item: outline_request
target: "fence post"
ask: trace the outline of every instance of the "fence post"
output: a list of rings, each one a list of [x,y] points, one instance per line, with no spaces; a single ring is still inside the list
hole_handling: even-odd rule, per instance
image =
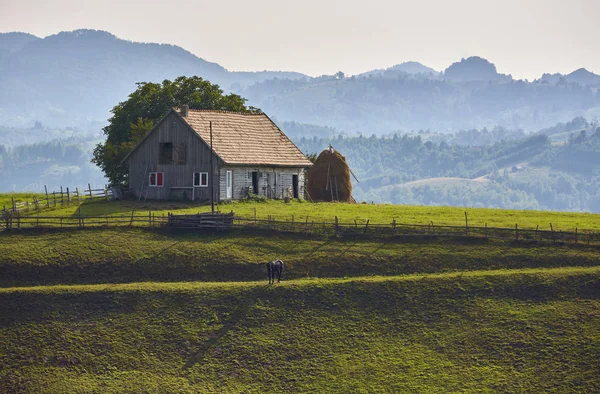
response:
[[[149,211],[149,215],[148,217],[149,223],[149,227],[152,227],[151,216],[151,211]]]
[[[47,187],[48,186],[44,185],[45,193],[46,197],[47,207],[48,208],[50,207],[49,198]]]
[[[12,203],[12,209],[14,215],[16,212],[16,204],[14,198],[15,197],[11,197]]]
[[[395,237],[396,234],[396,222],[395,217],[392,222],[392,232]]]
[[[105,198],[108,202],[108,189],[106,188],[104,188],[104,192]]]
[[[370,220],[371,219],[367,219],[367,221],[364,229],[363,234],[366,234]]]
[[[64,206],[64,199],[63,188],[64,187],[60,186],[61,203],[61,206]]]
[[[76,192],[77,200],[78,204],[80,202],[80,198],[79,191],[78,187],[76,187]]]
[[[134,215],[135,210],[132,210],[130,222],[130,228],[133,225]]]
[[[69,187],[66,188],[67,197],[67,201],[70,205],[71,199],[69,188]]]
[[[578,241],[578,229],[576,226],[575,233],[575,242],[577,245]]]
[[[36,196],[34,196],[34,203],[36,207],[36,210],[39,214],[40,209],[39,208],[39,201],[38,201]]]
[[[337,237],[339,233],[339,229],[338,225],[339,226],[338,218],[339,217],[335,216],[335,236]]]
[[[81,206],[79,206],[78,209],[78,224],[80,228],[82,225],[81,208]]]
[[[539,227],[539,225],[536,225],[535,235],[534,236],[534,240],[537,240],[538,231]]]
[[[518,225],[516,222],[515,227],[515,236],[516,238],[514,239],[518,240]]]
[[[55,208],[57,204],[56,199],[56,191],[53,191],[53,201]]]
[[[88,187],[90,198],[90,200],[94,200],[93,199],[92,191],[90,183],[88,183]]]
[[[465,235],[468,235],[468,218],[466,210],[464,213],[465,217]]]

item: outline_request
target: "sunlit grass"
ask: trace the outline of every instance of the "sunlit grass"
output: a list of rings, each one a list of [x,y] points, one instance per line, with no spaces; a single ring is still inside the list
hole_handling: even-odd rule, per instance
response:
[[[600,352],[600,304],[599,297],[600,274],[596,268],[562,268],[554,270],[525,270],[463,274],[443,274],[382,278],[292,281],[272,286],[254,283],[207,284],[203,283],[178,283],[60,287],[0,291],[0,392],[22,393],[200,393],[231,392],[250,393],[314,392],[323,393],[373,392],[523,392],[590,393],[599,391],[598,356]]]
[[[513,210],[479,208],[412,206],[377,204],[314,203],[292,201],[288,205],[282,201],[270,201],[266,202],[237,202],[216,206],[223,212],[234,211],[237,215],[247,218],[253,218],[256,211],[257,219],[265,219],[269,217],[279,220],[302,222],[322,221],[334,222],[336,215],[341,223],[356,223],[364,224],[368,219],[370,223],[387,224],[394,220],[398,223],[411,224],[465,226],[465,212],[467,212],[469,226],[481,226],[513,228],[517,223],[520,229],[550,229],[550,222],[554,230],[573,231],[577,228],[581,231],[586,230],[600,230],[600,214],[545,211]],[[84,216],[128,216],[134,211],[138,214],[145,214],[150,211],[159,216],[169,213],[190,214],[210,211],[210,204],[196,205],[183,202],[171,202],[103,201],[91,202],[87,201],[79,207],[75,205],[47,213],[56,216],[75,216],[80,214]]]

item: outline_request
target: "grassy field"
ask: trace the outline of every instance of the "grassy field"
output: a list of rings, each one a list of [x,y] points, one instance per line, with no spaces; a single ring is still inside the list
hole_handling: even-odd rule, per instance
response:
[[[285,278],[330,277],[353,277],[371,275],[391,275],[489,269],[575,266],[589,266],[598,265],[599,246],[574,246],[486,241],[468,242],[427,241],[403,242],[399,240],[344,240],[288,234],[269,236],[244,232],[235,232],[228,234],[206,234],[180,233],[134,228],[117,229],[97,229],[42,232],[36,231],[0,233],[0,286],[72,283],[90,283],[193,280],[212,281],[230,281],[259,280],[265,277],[265,262],[281,258],[287,264]]]
[[[226,234],[204,234],[129,227],[74,230],[0,231],[0,393],[52,393],[343,392],[556,392],[600,392],[600,246],[569,245],[487,240],[349,239],[297,234],[265,234],[236,231]],[[285,203],[227,203],[219,208],[245,216],[285,218],[309,216],[313,220],[331,220],[336,215],[343,221],[400,222],[463,225],[463,208],[333,204]],[[534,227],[542,222],[552,222],[555,229],[598,229],[597,215],[544,212],[468,209],[470,225]],[[193,213],[210,209],[183,203],[87,202],[80,206],[82,215],[130,215],[132,211]],[[266,284],[265,262],[278,258],[285,260],[284,282],[271,287]],[[76,205],[44,214],[65,216],[80,214]]]
[[[76,393],[317,392],[526,392],[587,393],[600,391],[598,360],[600,356],[600,268],[535,269],[348,279],[322,279],[287,281],[271,287],[263,283],[153,283],[41,287],[0,290],[0,392],[23,393]]]
[[[9,210],[12,206],[12,199],[14,198],[15,202],[26,202],[24,201],[32,202],[34,197],[40,198],[45,198],[45,195],[38,193],[0,193],[0,211],[5,207]]]
[[[236,202],[217,206],[222,212],[233,211],[242,217],[253,218],[255,209],[257,218],[265,219],[271,216],[278,220],[291,220],[293,214],[296,221],[308,220],[333,222],[336,215],[342,223],[365,223],[368,218],[371,223],[390,223],[394,218],[398,223],[417,224],[453,225],[465,226],[465,211],[467,212],[470,226],[484,226],[513,228],[517,222],[521,229],[532,229],[538,228],[550,230],[550,222],[555,230],[572,231],[576,228],[580,230],[600,230],[600,214],[562,212],[511,210],[475,208],[420,206],[325,203],[292,202],[288,205],[280,201],[269,201],[267,202]],[[151,211],[158,215],[171,213],[194,213],[210,211],[210,205],[195,205],[183,202],[87,201],[83,204],[51,211],[46,214],[56,216],[76,216],[80,213],[84,216],[101,216],[105,215],[128,216],[134,210],[141,214]]]

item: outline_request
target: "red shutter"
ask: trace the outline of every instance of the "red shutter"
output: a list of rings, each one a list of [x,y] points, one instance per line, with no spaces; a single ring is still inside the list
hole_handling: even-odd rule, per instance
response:
[[[161,172],[157,173],[157,186],[163,186],[163,174],[164,173]]]
[[[202,186],[207,186],[208,184],[208,173],[202,173]]]

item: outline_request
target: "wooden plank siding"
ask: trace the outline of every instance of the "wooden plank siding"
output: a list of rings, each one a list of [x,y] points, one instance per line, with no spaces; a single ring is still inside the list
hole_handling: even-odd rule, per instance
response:
[[[300,168],[236,166],[229,166],[224,165],[221,169],[220,174],[220,188],[219,193],[223,200],[226,195],[226,171],[231,169],[232,173],[233,194],[232,197],[235,200],[244,198],[248,190],[252,191],[252,172],[258,172],[258,195],[275,199],[281,199],[289,194],[293,198],[293,175],[298,175],[298,186],[299,198],[303,199],[304,195],[304,169]]]
[[[148,199],[180,199],[185,196],[188,200],[192,198],[193,172],[210,172],[210,147],[200,139],[198,135],[174,113],[170,112],[160,123],[145,139],[128,158],[129,170],[129,186],[136,195]],[[186,159],[185,164],[159,164],[159,143],[170,142],[175,147],[184,147]],[[149,172],[163,172],[163,187],[149,187]],[[210,187],[195,187],[193,193],[196,200],[210,200]],[[219,160],[215,155],[214,162],[214,175],[218,180]],[[215,193],[218,199],[218,187],[215,183]],[[189,187],[189,189],[178,189],[176,188]],[[211,180],[209,175],[209,185]]]

